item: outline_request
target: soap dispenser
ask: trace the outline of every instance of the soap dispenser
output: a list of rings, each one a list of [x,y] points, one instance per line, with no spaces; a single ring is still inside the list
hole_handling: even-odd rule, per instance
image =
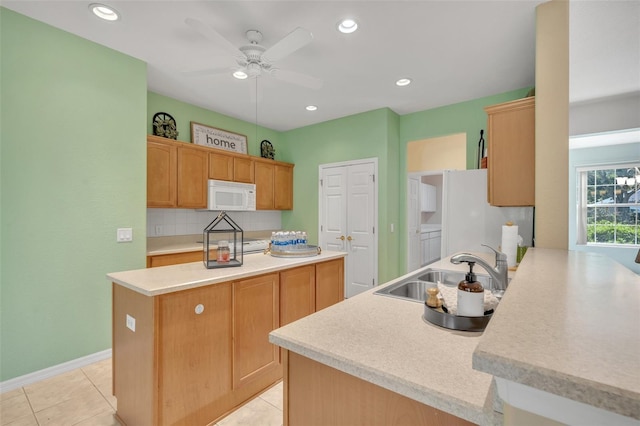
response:
[[[476,276],[473,272],[473,267],[475,263],[470,261],[469,263],[469,271],[466,275],[464,280],[459,283],[457,294],[457,316],[478,317],[484,315],[484,289],[481,283],[476,280]]]

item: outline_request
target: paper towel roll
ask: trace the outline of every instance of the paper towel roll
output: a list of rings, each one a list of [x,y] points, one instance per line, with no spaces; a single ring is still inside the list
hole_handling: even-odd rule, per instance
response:
[[[507,261],[508,267],[515,267],[516,265],[517,250],[518,234],[518,225],[502,225],[502,235],[501,246],[502,252],[507,255]]]

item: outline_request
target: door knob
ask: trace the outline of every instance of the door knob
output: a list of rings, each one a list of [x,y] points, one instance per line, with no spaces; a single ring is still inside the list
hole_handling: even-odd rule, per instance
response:
[[[345,240],[345,237],[343,236],[339,236],[341,237],[336,237],[336,239],[339,239],[343,241]]]
[[[349,241],[356,240],[350,236],[348,236],[347,239]]]

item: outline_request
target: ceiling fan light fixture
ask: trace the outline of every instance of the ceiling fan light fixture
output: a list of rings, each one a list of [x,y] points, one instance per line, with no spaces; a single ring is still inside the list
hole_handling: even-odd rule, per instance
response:
[[[233,73],[233,77],[237,78],[235,79],[243,80],[248,78],[248,74],[243,71],[239,70]]]
[[[304,108],[308,111],[315,111],[319,108],[315,105],[309,105]]]
[[[119,19],[119,15],[117,11],[113,8],[109,6],[102,4],[97,3],[93,3],[89,5],[89,7],[93,14],[100,18],[104,20],[111,21],[115,21]]]
[[[409,78],[402,78],[398,80],[397,80],[395,84],[400,87],[406,86],[410,84],[411,84],[412,80]]]
[[[349,34],[354,32],[357,30],[358,26],[357,22],[352,19],[349,18],[341,20],[338,24],[338,30],[342,33]]]

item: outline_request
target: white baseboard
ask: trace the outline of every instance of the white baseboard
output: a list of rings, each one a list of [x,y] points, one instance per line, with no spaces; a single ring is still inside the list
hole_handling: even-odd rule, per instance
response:
[[[79,358],[41,370],[1,382],[0,383],[0,393],[3,393],[53,377],[112,357],[112,349],[108,349],[103,351],[92,354]]]

